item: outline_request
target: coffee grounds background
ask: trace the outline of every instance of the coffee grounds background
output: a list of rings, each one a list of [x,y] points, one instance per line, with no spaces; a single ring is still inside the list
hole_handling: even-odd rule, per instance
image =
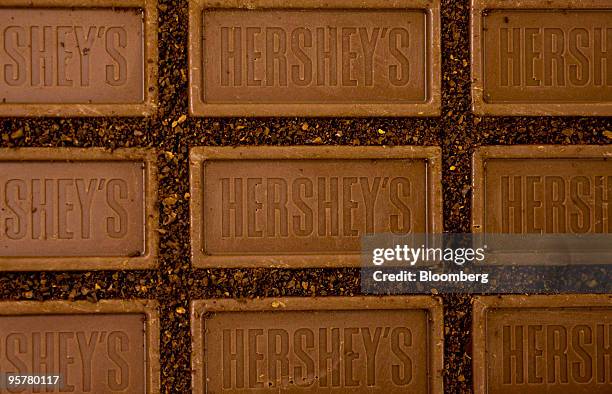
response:
[[[190,393],[190,346],[189,301],[201,298],[241,298],[287,296],[347,296],[360,294],[359,269],[225,269],[193,270],[190,263],[188,153],[191,146],[284,145],[347,145],[352,146],[439,145],[443,151],[443,177],[444,227],[447,232],[468,232],[470,228],[471,154],[475,146],[498,144],[611,144],[612,140],[604,131],[612,131],[612,118],[554,117],[477,117],[470,113],[470,71],[469,0],[442,0],[442,116],[438,118],[345,118],[339,119],[299,118],[188,118],[188,71],[187,66],[188,0],[167,1],[159,0],[159,112],[150,118],[0,119],[1,147],[152,147],[159,150],[160,265],[158,270],[145,271],[47,272],[0,273],[0,300],[89,300],[139,298],[157,299],[161,306],[161,384],[163,393]],[[466,295],[444,295],[445,321],[445,393],[470,393],[472,385],[470,354],[471,297]]]

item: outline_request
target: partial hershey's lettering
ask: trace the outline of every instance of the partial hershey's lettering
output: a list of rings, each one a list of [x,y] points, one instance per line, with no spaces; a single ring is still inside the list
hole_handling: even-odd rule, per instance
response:
[[[27,162],[7,161],[0,163],[1,172],[0,179],[0,256],[135,256],[144,252],[145,225],[144,176],[144,163],[127,161],[93,162],[73,162],[69,163],[36,161]]]
[[[484,17],[483,47],[484,81],[484,100],[490,103],[567,103],[610,102],[612,98],[612,10],[489,10]]]
[[[104,236],[118,239],[126,236],[128,231],[128,213],[126,209],[129,187],[125,179],[115,178],[106,179],[88,178],[34,178],[26,180],[14,177],[0,184],[0,209],[7,212],[3,220],[2,235],[11,240],[21,240],[25,239],[36,240],[65,239],[90,240],[97,227],[102,227],[101,231]],[[112,213],[101,220],[92,220],[94,198],[99,201],[101,208],[106,208]],[[69,225],[68,215],[75,217],[74,227]],[[29,209],[23,205],[30,205]]]
[[[0,8],[0,98],[6,103],[72,103],[95,104],[138,103],[143,101],[144,93],[143,30],[142,11],[137,9],[36,9],[26,9]]]
[[[374,310],[370,311],[339,311],[217,313],[206,319],[206,357],[208,361],[219,360],[207,368],[207,389],[212,391],[233,390],[248,392],[276,392],[280,390],[294,388],[308,393],[334,389],[360,390],[367,387],[369,391],[396,393],[420,389],[427,386],[428,355],[427,314],[423,311]]]
[[[567,326],[556,324],[510,324],[502,326],[502,342],[503,384],[560,384],[573,382],[584,384],[591,382],[597,384],[608,385],[612,384],[612,323],[605,324],[574,324]],[[538,368],[538,364],[542,364],[546,368]]]
[[[127,30],[121,26],[115,26],[107,28],[103,26],[32,26],[28,28],[17,25],[5,27],[3,38],[4,49],[12,62],[4,66],[4,82],[10,86],[42,87],[47,86],[64,86],[69,87],[78,86],[87,87],[91,85],[92,65],[90,61],[90,48],[97,44],[98,38],[102,41],[104,50],[111,61],[107,65],[93,63],[95,67],[104,66],[105,74],[104,82],[111,86],[121,86],[127,82],[127,63],[125,57],[119,50],[127,47]],[[67,68],[71,60],[80,64],[75,75],[68,75]],[[73,40],[77,45],[76,51],[71,50],[65,46],[66,40]],[[23,51],[27,46],[27,54]]]
[[[595,87],[612,86],[612,75],[609,70],[612,66],[612,27],[598,27],[590,29],[580,28],[564,29],[556,27],[546,28],[504,28],[499,29],[499,40],[500,78],[501,86],[506,87],[514,86],[519,87],[535,86],[552,87],[580,87],[590,84]]]
[[[143,316],[137,314],[117,315],[60,315],[6,316],[0,317],[0,369],[3,373],[18,374],[52,374],[61,376],[61,386],[53,391],[69,393],[144,392],[145,382],[145,344],[143,328]],[[34,390],[44,392],[46,389]]]
[[[518,391],[528,393],[546,392],[551,394],[574,393],[585,393],[602,394],[607,393],[612,385],[612,317],[609,306],[599,308],[530,308],[523,310],[510,308],[494,309],[487,314],[486,340],[489,390],[502,394],[509,394]]]
[[[485,231],[489,232],[526,234],[531,233],[545,234],[560,233],[612,233],[612,164],[607,160],[567,159],[520,159],[487,159],[486,166],[484,199]]]
[[[608,176],[587,175],[571,176],[552,175],[548,176],[533,175],[521,176],[504,175],[500,177],[501,187],[500,195],[501,223],[502,233],[612,233],[612,175]]]
[[[204,55],[202,61],[205,77],[203,101],[208,103],[249,102],[269,103],[346,102],[424,102],[428,99],[426,70],[428,41],[426,13],[421,11],[391,10],[316,10],[221,10],[215,9],[203,11],[203,35]]]
[[[392,233],[428,232],[426,196],[430,193],[426,183],[427,161],[423,159],[407,160],[396,159],[364,160],[280,160],[208,160],[203,166],[203,189],[195,193],[203,193],[202,217],[204,221],[203,239],[206,253],[217,254],[251,253],[264,250],[269,253],[355,253],[359,251],[361,235],[386,231]]]

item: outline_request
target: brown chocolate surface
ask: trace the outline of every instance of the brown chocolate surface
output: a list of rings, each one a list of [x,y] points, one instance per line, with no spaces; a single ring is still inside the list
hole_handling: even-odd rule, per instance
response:
[[[108,152],[98,149],[29,149],[9,150],[0,150],[0,270],[107,269],[134,269],[151,268],[156,265],[157,249],[156,173],[155,154],[152,150],[137,149]]]
[[[190,107],[192,115],[207,116],[424,116],[440,115],[439,1],[407,0],[394,1],[370,0],[357,3],[347,0],[333,2],[296,0],[280,3],[270,0],[244,2],[235,0],[220,3],[213,0],[190,1]]]
[[[559,394],[608,394],[612,387],[612,295],[560,295],[556,296],[499,296],[477,297],[473,300],[474,305],[472,353],[475,394],[534,394],[538,393]]]
[[[24,393],[41,392],[55,392],[107,394],[123,392],[137,394],[160,394],[159,375],[159,333],[158,306],[155,301],[102,301],[98,303],[53,301],[47,302],[0,302],[0,370],[4,374],[31,375],[61,375],[61,385],[45,388],[24,387],[14,392]],[[1,392],[7,392],[2,387]]]
[[[472,79],[473,109],[477,114],[494,115],[581,115],[612,116],[612,0],[567,1],[563,0],[530,0],[518,2],[511,2],[500,0],[472,0]]]
[[[473,185],[472,232],[503,233],[612,233],[612,150],[611,146],[491,146],[476,148],[473,158]]]
[[[234,300],[206,300],[192,302],[193,374],[193,394],[225,392],[246,393],[323,393],[398,393],[413,392],[432,394],[442,394],[442,358],[443,336],[442,306],[438,298],[422,297],[383,297],[269,298],[241,302]]]
[[[194,146],[299,145],[316,144],[330,147],[336,145],[433,145],[442,147],[442,178],[445,230],[451,232],[470,232],[471,158],[474,147],[481,145],[550,144],[564,145],[607,144],[612,143],[612,119],[604,117],[478,117],[471,112],[470,43],[470,0],[442,0],[442,114],[440,118],[213,118],[182,116],[188,114],[188,0],[166,0],[158,4],[159,19],[160,78],[160,107],[157,116],[142,118],[0,118],[0,144],[4,147],[101,147],[112,150],[122,147],[153,147],[158,149],[160,233],[159,270],[63,272],[59,271],[7,272],[0,274],[0,299],[5,300],[88,300],[132,298],[154,298],[160,301],[162,388],[170,393],[191,394],[191,347],[189,301],[195,299],[222,298],[348,296],[360,293],[360,270],[353,268],[305,269],[192,269],[190,256],[189,169],[188,150]],[[472,389],[471,358],[468,351],[471,343],[471,296],[463,294],[444,294],[445,344],[445,394],[469,393]]]
[[[152,114],[156,107],[157,87],[157,19],[156,0],[119,0],[90,2],[79,0],[7,0],[0,3],[0,24],[3,28],[0,38],[0,116],[142,116]]]
[[[283,266],[291,268],[325,266],[356,266],[360,264],[361,236],[373,233],[421,233],[440,232],[440,183],[439,150],[433,147],[360,148],[356,147],[210,148],[192,148],[190,157],[192,228],[192,254],[195,267]]]

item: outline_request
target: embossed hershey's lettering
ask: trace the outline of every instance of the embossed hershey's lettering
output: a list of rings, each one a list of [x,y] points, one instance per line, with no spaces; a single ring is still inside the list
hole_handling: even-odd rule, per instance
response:
[[[143,10],[136,8],[25,8],[0,8],[0,99],[6,104],[67,104],[71,103],[86,104],[139,104],[145,101],[145,54]]]
[[[512,86],[581,87],[588,85],[599,87],[612,86],[612,27],[602,26],[589,28],[581,27],[568,28],[556,27],[515,27],[511,28],[503,27],[499,28],[499,51],[500,85],[506,87]]]
[[[192,305],[194,393],[217,392],[264,393],[293,392],[313,393],[354,391],[372,393],[441,392],[442,340],[442,304],[432,298],[360,297],[296,298],[292,299],[267,299],[238,302],[234,300],[209,300],[195,301]]]
[[[483,65],[484,101],[488,103],[508,104],[513,103],[609,103],[612,99],[612,9],[592,10],[554,9],[549,10],[513,9],[503,10],[499,9],[487,10],[483,17],[482,59],[476,59]],[[547,7],[543,1],[543,8]]]
[[[359,237],[363,234],[375,232],[375,212],[377,204],[384,204],[392,207],[393,213],[387,216],[382,224],[392,233],[408,233],[413,225],[410,199],[414,192],[409,178],[400,176],[357,177],[320,176],[311,178],[301,177],[288,180],[274,177],[220,178],[221,186],[220,206],[222,214],[221,232],[223,237],[237,237],[256,238],[271,237],[275,238],[292,237],[328,236]]]
[[[201,62],[204,72],[203,101],[207,103],[286,103],[327,102],[345,103],[349,102],[422,103],[427,101],[429,79],[426,75],[430,46],[427,24],[427,14],[421,10],[344,10],[332,9],[314,10],[274,9],[240,10],[211,8],[202,12],[203,50]]]
[[[390,383],[394,386],[407,386],[411,384],[415,372],[413,354],[415,347],[413,341],[412,330],[408,327],[387,327],[301,328],[288,330],[282,328],[258,329],[223,329],[222,334],[222,386],[223,390],[238,389],[254,389],[261,388],[272,389],[284,385],[283,381],[291,377],[296,386],[309,388],[372,387]],[[390,371],[390,376],[383,378],[381,372],[383,368]],[[391,357],[381,359],[379,354],[387,354]],[[264,376],[268,378],[269,383],[262,380]],[[382,382],[386,378],[391,382]]]
[[[137,313],[106,313],[102,314],[84,313],[76,307],[73,312],[61,314],[43,311],[39,314],[18,314],[0,316],[0,369],[5,374],[30,375],[55,375],[60,377],[56,386],[9,389],[8,392],[52,392],[75,393],[145,393],[147,384],[145,380],[146,339],[143,324],[146,319],[145,315]]]
[[[476,394],[491,392],[502,394],[524,393],[529,394],[545,393],[550,394],[583,393],[608,394],[612,385],[612,300],[606,295],[576,294],[572,295],[543,295],[479,296],[474,299],[473,328],[474,349],[473,366]]]
[[[192,253],[196,265],[211,264],[253,264],[287,264],[291,266],[320,266],[358,263],[362,237],[376,233],[417,234],[438,232],[440,220],[439,149],[434,147],[401,147],[389,149],[374,147],[337,147],[331,148],[293,147],[225,148],[200,147],[191,149],[190,156]]]
[[[3,225],[0,229],[0,235],[12,240],[29,239],[34,240],[63,239],[91,239],[99,226],[103,235],[112,238],[124,238],[128,232],[128,210],[129,186],[125,179],[111,178],[95,178],[34,178],[26,180],[17,178],[7,179],[0,183],[0,211],[8,213],[0,215]],[[109,213],[103,217],[91,220],[94,208],[101,211],[103,207],[107,208]],[[70,224],[69,216],[73,219],[74,225]]]
[[[0,333],[0,357],[5,359],[13,373],[31,374],[35,370],[46,373],[62,375],[64,386],[63,392],[92,392],[92,380],[101,372],[105,376],[104,383],[110,390],[124,390],[129,387],[130,373],[126,353],[133,351],[128,334],[120,330],[104,331],[90,330],[86,331],[80,330],[75,332],[57,331],[37,331],[26,334],[19,332]],[[81,371],[82,380],[78,386],[71,384],[72,380],[68,368],[69,364],[78,364],[82,366]],[[100,365],[93,365],[98,356],[110,360],[112,367],[105,371],[99,371]]]
[[[503,384],[514,385],[558,385],[571,383],[584,384],[608,385],[612,384],[612,324],[591,324],[577,323],[570,326],[555,324],[515,324],[502,326],[502,343],[501,356],[503,367]]]
[[[284,28],[280,27],[234,26],[220,26],[221,66],[218,71],[222,86],[244,86],[248,87],[265,86],[339,86],[343,87],[374,86],[374,73],[384,71],[376,68],[375,61],[385,61],[387,65],[383,75],[376,75],[394,86],[406,86],[410,81],[411,76],[409,52],[411,38],[410,25],[396,27],[367,27],[351,26],[333,27],[329,26]],[[388,52],[390,56],[388,60],[373,56],[382,51]],[[364,59],[358,65],[357,58]]]
[[[136,161],[76,161],[72,162],[36,161],[0,161],[0,256],[138,256],[145,252],[145,163]]]
[[[512,234],[612,234],[612,164],[607,158],[609,149],[604,146],[566,147],[544,146],[484,147],[479,149],[475,156],[474,182],[481,187],[475,188],[473,224],[475,231]]]
[[[531,175],[524,176],[516,175],[503,175],[500,179],[501,187],[499,205],[501,212],[501,227],[503,233],[612,233],[612,176],[585,175],[569,176],[553,175],[549,176]]]
[[[91,74],[103,73],[104,83],[110,86],[126,85],[128,64],[125,55],[128,44],[128,31],[122,25],[114,26],[77,25],[67,26],[33,25],[26,27],[19,25],[8,25],[3,29],[3,40],[4,50],[10,62],[4,65],[4,83],[11,86],[40,87],[44,86],[87,87],[91,85]],[[100,46],[104,51],[107,62],[91,61],[90,52],[94,46]],[[79,65],[68,72],[73,63]],[[71,42],[75,45],[65,45]]]
[[[251,0],[248,5],[237,2],[220,2],[213,0],[192,0],[189,9],[189,113],[197,116],[440,116],[440,2],[415,0],[363,0],[357,5],[347,1],[322,2]]]
[[[426,184],[427,160],[401,160],[397,159],[377,160],[280,160],[209,160],[203,167],[203,188],[193,193],[203,193],[204,242],[208,253],[251,253],[258,250],[267,250],[268,252],[307,253],[355,252],[359,250],[360,240],[364,234],[387,232],[399,234],[429,232],[426,197],[429,190]]]

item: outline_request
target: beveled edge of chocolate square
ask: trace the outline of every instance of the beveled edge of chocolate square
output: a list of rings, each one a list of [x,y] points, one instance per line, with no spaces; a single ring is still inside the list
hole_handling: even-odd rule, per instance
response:
[[[489,146],[480,146],[475,148],[472,157],[472,186],[471,223],[471,231],[474,233],[485,233],[485,204],[484,200],[486,193],[486,161],[490,159],[578,159],[591,158],[612,159],[612,145],[499,145],[493,145]]]
[[[95,303],[84,301],[0,301],[0,319],[4,316],[45,315],[111,314],[144,314],[146,318],[144,334],[145,356],[144,365],[146,386],[144,394],[161,394],[160,377],[160,337],[159,304],[156,300],[134,299],[132,300],[101,300]]]
[[[573,103],[562,104],[516,103],[494,104],[484,101],[484,74],[482,58],[484,50],[481,35],[483,28],[483,13],[491,9],[519,10],[524,9],[558,10],[601,9],[612,9],[612,1],[608,0],[523,0],[516,2],[505,0],[471,0],[470,21],[471,82],[472,104],[472,111],[478,116],[612,116],[612,102],[602,103],[585,103],[581,104]]]
[[[438,117],[441,113],[441,33],[440,0],[361,0],[357,3],[353,0],[335,0],[331,2],[324,0],[227,0],[223,1],[213,0],[189,0],[188,52],[189,96],[189,112],[191,116],[202,117],[292,117],[296,116],[317,117],[372,117],[376,116],[397,117]],[[228,104],[207,104],[201,101],[200,87],[202,83],[203,70],[201,70],[202,56],[202,30],[199,16],[204,8],[260,9],[303,9],[318,10],[341,9],[424,9],[429,17],[428,25],[429,31],[427,38],[431,44],[431,58],[426,71],[425,79],[429,78],[427,95],[430,96],[426,103],[386,104],[365,103],[343,104],[324,103],[292,104],[248,104],[244,103]]]
[[[425,160],[427,164],[426,181],[430,228],[429,233],[443,233],[443,225],[441,167],[441,148],[437,146],[397,146],[391,147],[371,146],[363,147],[341,146],[290,146],[212,147],[200,146],[191,148],[189,154],[191,257],[193,268],[291,268],[328,268],[361,267],[360,254],[349,254],[330,256],[310,255],[274,255],[275,260],[283,262],[278,264],[270,263],[266,257],[261,255],[221,256],[209,256],[203,253],[202,212],[203,203],[202,176],[202,163],[207,160],[253,160],[258,159],[273,160],[296,159],[311,160],[328,159],[337,160],[384,159]]]
[[[142,161],[145,165],[143,206],[145,215],[144,222],[145,251],[144,255],[131,257],[0,257],[0,271],[48,271],[127,270],[156,269],[158,265],[159,235],[158,231],[159,223],[158,199],[157,154],[156,150],[148,148],[124,148],[111,151],[101,148],[0,148],[0,163],[4,161],[54,161],[58,162],[91,161]]]
[[[443,394],[444,348],[444,330],[443,303],[440,297],[418,295],[420,296],[370,296],[302,297],[263,298],[242,300],[232,299],[204,299],[191,301],[191,336],[192,358],[191,362],[192,378],[192,393],[197,394],[206,394],[203,390],[205,377],[200,373],[205,363],[204,346],[199,346],[204,340],[203,330],[204,326],[203,319],[208,314],[219,312],[236,312],[331,311],[345,310],[356,311],[379,310],[425,310],[428,315],[429,362],[428,371],[430,389],[428,394]]]
[[[16,7],[39,8],[85,8],[83,9],[120,7],[127,8],[141,8],[144,14],[143,27],[143,89],[144,99],[142,103],[98,104],[78,103],[65,104],[23,103],[10,104],[0,103],[0,117],[144,117],[152,115],[157,111],[158,105],[158,19],[157,0],[2,0],[1,8]]]
[[[520,295],[486,296],[475,296],[472,301],[472,339],[471,343],[473,382],[473,394],[487,394],[486,347],[486,321],[488,310],[495,309],[511,308],[515,309],[526,308],[544,308],[542,309],[596,307],[612,308],[612,295],[582,294],[574,294],[572,295]]]

